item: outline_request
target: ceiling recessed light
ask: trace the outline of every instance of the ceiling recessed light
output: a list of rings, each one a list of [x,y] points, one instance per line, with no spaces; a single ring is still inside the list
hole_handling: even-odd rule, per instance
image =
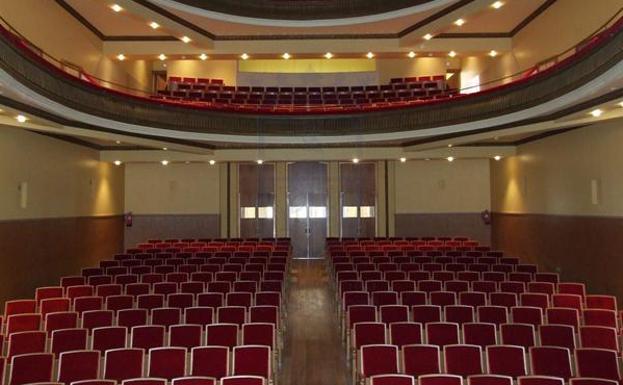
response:
[[[407,158],[405,157],[401,157],[400,160],[401,163],[405,163],[407,160]]]
[[[453,58],[458,54],[454,51],[450,51],[448,54],[449,57]]]
[[[465,24],[465,20],[461,18],[457,19],[454,23],[455,25],[460,27],[461,26]]]
[[[374,53],[370,52],[369,51],[366,55],[367,58],[370,59],[374,58],[375,57]]]
[[[433,35],[429,33],[428,33],[424,35],[423,38],[423,39],[427,40],[431,40],[433,37]]]
[[[286,54],[285,52],[282,56],[283,59],[287,60],[291,58],[291,55],[290,54],[286,52]]]
[[[620,102],[617,104],[621,107],[623,107],[623,101],[621,102]]]
[[[407,56],[410,58],[415,58],[417,55],[418,54],[413,51],[410,51]]]
[[[167,151],[168,151],[168,148],[167,147],[163,147],[162,150]]]
[[[207,60],[209,58],[207,54],[203,53],[200,56],[199,54],[199,58],[203,61]]]
[[[161,163],[163,166],[167,166],[169,163],[169,161],[167,160],[162,160]]]
[[[495,50],[491,50],[488,55],[491,57],[496,57],[498,54],[499,53]]]
[[[153,29],[158,29],[160,26],[157,22],[153,21],[149,23],[149,26]]]
[[[120,166],[122,163],[122,161],[120,160],[116,160],[113,162],[115,166]]]
[[[592,115],[594,117],[599,117],[603,114],[603,110],[599,109],[596,109],[592,111],[591,110],[590,115]]]
[[[157,57],[162,61],[163,61],[167,59],[167,56],[165,54],[161,54]]]
[[[123,9],[120,5],[116,4],[113,4],[109,7],[115,12],[121,12]]]
[[[126,57],[125,55],[121,53],[122,54],[118,54],[116,57],[119,61],[123,61],[127,58]]]
[[[183,36],[179,39],[185,43],[188,43],[192,41],[188,36]]]
[[[456,159],[452,156],[450,156],[446,158],[448,162],[452,162]]]
[[[496,9],[500,9],[504,4],[504,2],[502,1],[496,1],[491,4],[492,9],[493,8]]]
[[[448,148],[452,148],[454,146],[452,144],[448,144],[447,146]]]
[[[216,161],[214,160],[209,160],[209,164],[211,165],[215,165],[216,163]]]
[[[257,162],[257,164],[262,165],[263,164],[263,160],[259,159],[255,162]]]
[[[25,116],[20,114],[16,116],[16,120],[20,123],[23,123],[27,121],[29,119]]]
[[[249,59],[249,55],[246,53],[244,53],[240,56],[242,60],[246,60]]]
[[[359,163],[359,159],[358,158],[354,158],[353,157],[352,162],[356,164]]]
[[[120,140],[116,140],[115,143],[119,145],[120,143],[121,145],[121,141]]]
[[[498,155],[497,155],[492,158],[496,161],[498,161],[502,159],[502,156]]]
[[[323,56],[327,59],[329,59],[333,58],[334,55],[330,52],[328,52]]]

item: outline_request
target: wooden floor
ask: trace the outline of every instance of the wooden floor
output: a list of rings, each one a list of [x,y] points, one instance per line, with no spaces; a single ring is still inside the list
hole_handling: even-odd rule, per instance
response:
[[[278,380],[278,385],[348,385],[348,380],[345,356],[341,343],[338,326],[336,305],[328,280],[323,260],[313,260],[309,261],[295,260],[292,265],[287,303],[288,318],[286,327],[281,375]]]

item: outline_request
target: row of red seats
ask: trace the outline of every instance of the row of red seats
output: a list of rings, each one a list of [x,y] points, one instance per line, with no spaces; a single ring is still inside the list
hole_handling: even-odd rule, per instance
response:
[[[435,374],[431,375],[425,375],[417,377],[417,384],[426,385],[514,385],[513,378],[508,376],[494,375],[476,375],[468,376],[465,381],[462,376],[442,374]],[[379,375],[369,377],[370,385],[416,385],[416,377],[407,375],[395,374]],[[549,376],[519,376],[516,382],[517,385],[565,385],[565,379]],[[616,381],[602,379],[588,378],[569,378],[568,385],[618,385]]]
[[[269,262],[268,260],[264,263],[218,263],[214,260],[198,261],[199,262],[210,262],[208,263],[194,264],[186,263],[186,260],[174,258],[170,259],[166,259],[152,258],[154,259],[144,260],[139,263],[129,263],[125,265],[116,261],[106,261],[103,267],[87,268],[82,270],[82,276],[88,278],[95,276],[111,276],[115,277],[121,275],[136,274],[141,275],[149,273],[164,274],[175,274],[181,276],[199,272],[209,272],[215,274],[233,273],[237,275],[244,273],[251,275],[256,274],[261,275],[266,272],[285,272],[287,268],[287,264],[280,262]]]
[[[211,79],[205,78],[184,77],[176,76],[168,76],[168,83],[175,83],[198,84],[224,84],[224,80],[216,78]]]
[[[256,345],[235,346],[231,352],[227,348],[213,347],[202,347],[194,348],[191,355],[191,364],[187,365],[186,349],[173,347],[154,348],[147,351],[137,348],[108,349],[104,354],[103,369],[100,378],[100,352],[96,350],[81,350],[65,352],[60,355],[57,374],[53,374],[55,359],[52,353],[35,353],[12,356],[7,385],[22,385],[36,383],[47,383],[54,381],[69,385],[78,382],[83,385],[95,379],[109,380],[127,385],[144,385],[151,384],[166,385],[167,380],[172,381],[186,376],[201,377],[208,377],[208,381],[221,380],[221,384],[235,385],[264,384],[264,381],[272,381],[272,353],[269,347]],[[188,381],[178,380],[177,384],[206,385],[198,378]],[[240,377],[227,378],[231,375],[236,376],[254,376],[257,380],[247,381]],[[5,363],[3,357],[0,361],[0,379],[3,375]]]

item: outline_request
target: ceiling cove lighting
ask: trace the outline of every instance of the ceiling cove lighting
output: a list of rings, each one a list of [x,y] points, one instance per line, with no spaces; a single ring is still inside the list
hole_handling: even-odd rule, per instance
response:
[[[249,59],[249,55],[246,53],[244,53],[240,55],[240,57],[242,60],[246,60]]]
[[[112,4],[111,6],[110,4],[110,8],[115,12],[117,12],[117,13],[122,11],[123,9],[120,5],[116,4]]]
[[[425,40],[431,40],[433,37],[433,35],[429,33],[428,33],[424,35],[423,38]]]
[[[591,115],[596,118],[601,116],[603,114],[603,110],[599,109],[596,109],[592,111],[591,110],[590,115]]]
[[[161,54],[158,56],[159,60],[163,61],[167,59],[167,56],[165,54]]]
[[[502,1],[496,1],[491,4],[492,9],[493,8],[496,9],[500,9],[504,4],[504,2]]]
[[[116,166],[120,166],[122,163],[122,161],[120,160],[116,160],[112,163]]]
[[[283,59],[288,60],[292,57],[291,56],[290,54],[286,52],[286,54],[285,52],[282,56]]]
[[[208,59],[210,57],[204,53],[200,54],[202,55],[199,55],[200,60],[204,61]]]
[[[169,163],[169,161],[167,160],[162,160],[161,163],[163,166],[167,166]]]
[[[20,123],[24,123],[29,119],[25,116],[20,114],[15,117],[15,119]]]
[[[116,58],[120,61],[124,61],[126,58],[127,57],[123,54],[121,53],[117,55]]]
[[[331,52],[327,52],[324,56],[326,59],[330,59],[334,57],[334,56]]]
[[[182,36],[180,39],[182,42],[187,43],[191,42],[193,40],[187,36]]]
[[[399,159],[401,163],[405,163],[407,160],[407,158],[406,157],[402,157]]]
[[[495,50],[492,50],[487,54],[491,57],[496,57],[498,54],[499,53]]]
[[[154,30],[159,28],[160,26],[157,22],[153,21],[149,23],[149,25],[153,30],[154,28]]]
[[[216,161],[214,160],[209,160],[209,163],[211,166],[216,164]]]
[[[446,158],[448,162],[452,162],[456,159],[452,156],[450,156]]]
[[[461,18],[457,19],[454,23],[455,25],[460,27],[465,24],[465,20]]]
[[[367,58],[370,59],[374,58],[375,57],[374,53],[370,52],[369,51],[366,55]]]
[[[503,156],[497,155],[492,158],[496,161],[499,161],[503,158],[501,157]]]
[[[454,51],[450,51],[448,54],[449,57],[453,58],[457,56],[457,53]]]
[[[410,58],[414,58],[418,55],[413,51],[411,51],[406,55]]]

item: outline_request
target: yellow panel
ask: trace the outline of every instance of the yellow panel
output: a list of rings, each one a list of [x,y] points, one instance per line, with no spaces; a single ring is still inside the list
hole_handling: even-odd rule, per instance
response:
[[[239,60],[239,72],[269,73],[335,73],[358,72],[372,72],[376,71],[376,60],[364,59],[303,59],[285,60],[281,59],[277,60],[268,59],[264,60]]]

